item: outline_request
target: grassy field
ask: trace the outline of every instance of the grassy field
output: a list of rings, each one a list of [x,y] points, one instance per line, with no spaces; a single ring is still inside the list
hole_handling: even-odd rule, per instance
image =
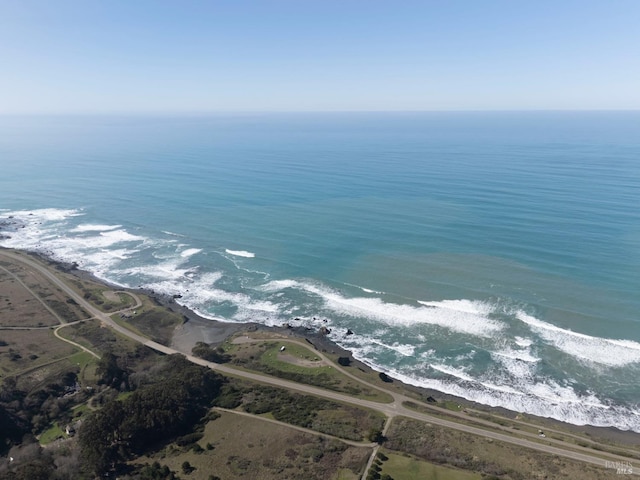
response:
[[[54,441],[59,438],[63,438],[67,437],[67,436],[60,427],[56,421],[51,426],[51,427],[41,433],[39,437],[39,441],[42,445],[46,445]]]
[[[43,367],[66,358],[78,351],[74,347],[61,341],[54,336],[52,330],[6,330],[0,332],[0,380],[8,376],[19,376],[37,370],[39,366]]]
[[[226,391],[221,394],[216,401],[217,405],[224,408],[237,409],[257,415],[266,415],[279,421],[306,428],[341,438],[358,441],[363,441],[372,429],[381,430],[384,423],[384,415],[367,409],[338,403],[329,400],[291,392],[280,388],[259,385],[244,381],[236,380],[230,380],[226,387]]]
[[[546,444],[548,438],[565,442],[564,448],[568,450],[580,451],[580,447],[593,449],[596,456],[601,452],[607,452],[636,460],[640,459],[640,452],[636,450],[631,450],[626,446],[621,446],[605,439],[592,440],[584,435],[576,435],[566,431],[558,430],[562,425],[554,425],[556,429],[547,429],[544,425],[531,423],[513,419],[473,409],[462,409],[467,418],[454,417],[446,411],[460,411],[454,402],[447,402],[448,406],[442,406],[442,411],[438,408],[427,408],[411,402],[405,402],[404,406],[413,410],[448,419],[452,419],[460,423],[492,430],[503,433],[507,429],[508,433],[514,436],[524,438]],[[542,427],[544,428],[545,438],[537,437]],[[525,433],[536,435],[536,437],[527,436]],[[435,405],[440,406],[440,401]]]
[[[16,264],[0,260],[0,327],[37,327],[59,325],[59,321],[33,294],[27,287],[34,284],[40,277]],[[39,284],[37,289],[42,289],[46,284],[42,281],[42,288]],[[51,292],[47,291],[45,295],[49,296]]]
[[[465,471],[457,469],[453,469],[426,462],[409,455],[398,455],[385,450],[384,457],[386,460],[379,462],[381,475],[388,474],[395,480],[482,480],[483,477],[479,474]]]
[[[136,463],[149,463],[156,461],[167,466],[181,477],[196,480],[207,480],[211,474],[227,480],[245,479],[278,480],[282,479],[357,480],[371,452],[371,448],[350,446],[338,441],[334,441],[256,419],[223,412],[219,418],[206,424],[196,448],[192,444],[182,447],[172,444],[163,448],[155,454],[137,459]],[[183,462],[188,462],[195,469],[186,476],[182,469]]]
[[[283,339],[277,341],[253,342],[234,344],[227,342],[224,350],[232,356],[232,363],[245,368],[290,380],[344,393],[368,400],[384,403],[392,402],[392,397],[382,391],[365,386],[341,373],[334,365],[321,362],[315,351]],[[285,346],[285,351],[281,351],[281,346]]]
[[[605,469],[549,454],[532,450],[429,424],[404,418],[395,418],[388,432],[385,447],[396,452],[405,452],[429,462],[497,477],[503,476],[512,480],[528,480],[532,478],[544,478],[548,480],[572,478],[579,478],[583,480],[594,480],[606,478],[608,473]]]
[[[164,345],[169,345],[174,331],[176,327],[182,324],[184,320],[181,314],[171,311],[167,308],[158,305],[148,297],[142,295],[138,295],[142,301],[142,306],[134,311],[129,318],[122,318],[118,315],[111,316],[115,321],[138,333]]]

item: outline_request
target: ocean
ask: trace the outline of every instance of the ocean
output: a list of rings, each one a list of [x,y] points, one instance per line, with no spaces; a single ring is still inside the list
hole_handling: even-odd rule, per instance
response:
[[[104,279],[126,287],[144,287],[180,297],[179,301],[205,317],[229,321],[330,327],[330,337],[364,362],[399,379],[486,404],[573,423],[615,427],[640,432],[640,122],[640,112],[443,112],[435,113],[389,113],[245,114],[140,116],[0,116],[0,245],[39,252],[74,263]]]

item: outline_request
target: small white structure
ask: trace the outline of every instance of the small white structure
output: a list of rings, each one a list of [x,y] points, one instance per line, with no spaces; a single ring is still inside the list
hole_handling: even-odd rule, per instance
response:
[[[286,349],[284,345],[282,347],[281,345],[280,352],[286,351],[284,350]]]

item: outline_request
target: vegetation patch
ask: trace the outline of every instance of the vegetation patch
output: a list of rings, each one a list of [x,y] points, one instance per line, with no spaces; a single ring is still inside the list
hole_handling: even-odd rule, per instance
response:
[[[426,462],[409,455],[400,455],[389,452],[386,456],[386,460],[378,462],[379,468],[379,476],[380,480],[480,480],[488,478],[480,474],[456,469],[452,469],[431,463]]]
[[[114,466],[135,455],[139,455],[155,445],[189,433],[197,421],[202,418],[211,402],[218,393],[222,382],[222,377],[205,368],[192,364],[179,354],[166,357],[163,371],[156,376],[156,382],[139,389],[126,398],[109,402],[101,409],[88,416],[81,429],[79,439],[82,455],[88,467],[97,474],[101,475],[112,470]]]
[[[362,441],[372,428],[381,429],[384,423],[384,418],[381,414],[365,409],[350,406],[315,397],[293,393],[283,389],[253,384],[247,385],[236,381],[227,390],[223,389],[222,393],[215,403],[220,406],[233,407],[241,406],[245,411],[258,415],[268,414],[277,420],[350,440]]]
[[[259,418],[252,418],[222,411],[220,418],[207,424],[198,443],[203,451],[168,446],[149,456],[142,458],[140,462],[158,462],[177,472],[182,479],[208,480],[211,476],[226,480],[254,479],[271,480],[291,479],[296,480],[358,480],[372,449],[367,447],[354,447],[335,441],[264,421]],[[186,462],[195,469],[188,475],[182,474],[182,465]]]
[[[166,308],[153,305],[148,299],[145,299],[143,307],[129,318],[124,318],[125,321],[135,327],[139,332],[155,341],[164,345],[169,345],[175,328],[183,323],[183,318],[180,314],[173,312]]]
[[[386,448],[399,452],[406,452],[428,462],[483,474],[488,477],[507,478],[514,480],[527,480],[533,478],[544,478],[549,480],[571,478],[586,480],[605,478],[607,473],[604,469],[569,459],[489,439],[455,430],[429,424],[406,418],[395,418],[387,434]]]
[[[271,342],[256,345],[244,344],[233,350],[233,357],[232,362],[245,368],[288,380],[315,386],[351,395],[373,401],[388,402],[392,401],[391,397],[383,392],[368,387],[347,377],[334,367],[330,365],[306,366],[302,362],[296,363],[282,359],[283,354],[309,362],[314,362],[318,357],[310,350],[284,341],[279,343]],[[284,344],[286,351],[280,351]]]
[[[0,332],[0,368],[0,380],[8,376],[25,374],[36,369],[40,366],[44,366],[56,361],[62,360],[75,352],[76,348],[57,339],[51,330],[8,330]]]

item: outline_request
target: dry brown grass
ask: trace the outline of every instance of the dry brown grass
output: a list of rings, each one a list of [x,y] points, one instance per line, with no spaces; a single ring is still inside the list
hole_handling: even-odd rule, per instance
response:
[[[395,418],[387,434],[388,440],[384,445],[389,449],[412,454],[430,462],[452,466],[470,471],[517,480],[544,479],[548,480],[578,478],[582,480],[595,480],[606,478],[612,472],[602,468],[575,461],[570,459],[527,449],[519,446],[504,443],[466,433],[405,418]]]
[[[207,424],[202,439],[197,443],[205,450],[199,454],[189,449],[178,448],[174,444],[153,455],[137,459],[136,464],[156,461],[179,473],[180,477],[196,480],[206,480],[211,474],[227,480],[242,479],[280,480],[284,478],[306,480],[315,479],[328,480],[340,478],[359,478],[358,474],[361,473],[371,452],[371,448],[349,446],[340,442],[297,431],[290,428],[265,422],[259,418],[250,418],[223,412],[221,417]],[[195,469],[190,475],[183,475],[180,467],[187,460]],[[213,449],[207,449],[207,444],[211,445]]]

